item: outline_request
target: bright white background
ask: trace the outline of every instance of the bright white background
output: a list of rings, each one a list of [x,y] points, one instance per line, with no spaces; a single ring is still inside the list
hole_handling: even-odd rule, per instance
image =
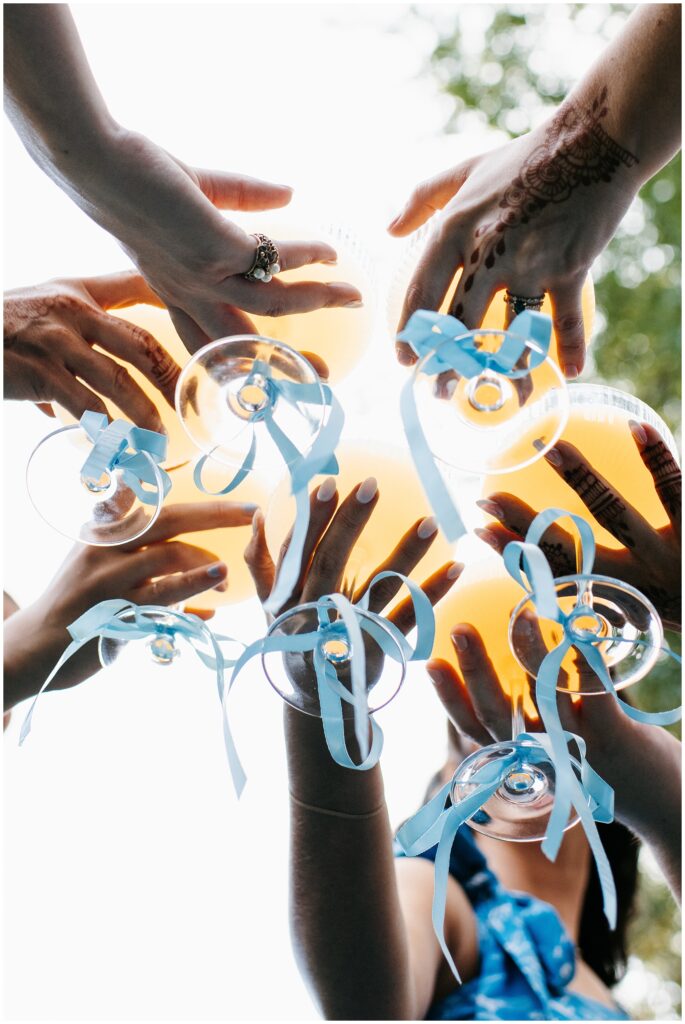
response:
[[[294,966],[287,931],[287,827],[285,766],[280,727],[280,702],[257,673],[245,673],[230,708],[250,781],[239,808],[230,791],[213,680],[184,659],[175,679],[158,679],[145,664],[116,667],[77,689],[44,698],[28,743],[17,749],[22,709],[17,709],[5,739],[5,1014],[8,1019],[303,1019],[317,1016]],[[409,16],[407,5],[253,5],[79,5],[73,8],[93,70],[115,117],[151,137],[190,164],[235,169],[291,184],[310,210],[355,230],[371,250],[375,265],[377,322],[373,346],[360,370],[339,390],[356,427],[386,437],[397,429],[394,399],[403,374],[394,364],[385,311],[387,285],[401,248],[384,230],[416,181],[499,141],[497,135],[441,136],[449,107],[423,66],[435,40],[434,29]],[[128,266],[116,243],[90,221],[32,164],[7,123],[5,127],[5,286],[34,283],[53,276],[103,273]],[[5,587],[22,605],[39,595],[70,546],[40,521],[24,492],[23,467],[32,448],[51,425],[33,408],[8,406],[5,413]],[[443,751],[444,722],[424,676],[417,670],[381,719],[386,735],[384,767],[392,816],[396,823],[415,809]],[[252,639],[261,629],[260,609],[252,602],[217,614],[216,628]],[[382,368],[381,411],[373,416],[361,381]],[[588,49],[572,58],[579,75],[594,55]],[[559,60],[569,61],[562,30],[555,37]],[[451,11],[444,6],[425,10],[446,21]],[[480,15],[473,5],[474,32]]]

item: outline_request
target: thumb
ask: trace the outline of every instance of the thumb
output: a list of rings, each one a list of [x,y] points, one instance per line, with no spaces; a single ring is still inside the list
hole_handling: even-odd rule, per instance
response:
[[[289,186],[270,183],[253,177],[226,172],[200,169],[195,168],[194,172],[200,188],[207,198],[219,209],[258,211],[279,208],[287,205],[292,197],[292,190]]]
[[[142,276],[134,270],[128,270],[122,272],[94,277],[81,279],[81,284],[88,292],[96,303],[104,310],[122,308],[141,303],[162,307],[163,303],[159,297],[150,287]]]
[[[468,178],[471,168],[470,163],[465,162],[422,182],[415,188],[401,213],[388,225],[389,233],[396,236],[404,236],[414,231],[428,220],[437,210],[442,209],[459,190]]]

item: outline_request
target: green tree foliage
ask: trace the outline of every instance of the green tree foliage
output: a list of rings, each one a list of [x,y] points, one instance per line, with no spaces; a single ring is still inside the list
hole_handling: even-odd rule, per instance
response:
[[[644,186],[614,237],[593,268],[597,305],[597,322],[584,379],[607,383],[636,395],[660,413],[678,437],[680,433],[681,217],[681,161],[679,155]],[[442,89],[453,101],[445,130],[467,134],[474,126],[488,126],[511,137],[527,132],[541,122],[563,98],[576,80],[575,70],[545,56],[551,33],[566,32],[569,47],[582,48],[584,39],[610,39],[616,35],[633,5],[533,4],[500,6],[449,5],[449,19],[419,12],[445,25],[430,57],[430,67]],[[632,946],[648,979],[662,979],[660,999],[643,999],[630,1009],[645,1019],[679,1013],[679,956],[671,938],[679,927],[670,895],[661,881],[643,873],[638,910],[632,929]],[[680,704],[680,671],[671,660],[664,660],[634,692],[635,703],[652,711]],[[673,647],[680,651],[680,638],[669,634]]]

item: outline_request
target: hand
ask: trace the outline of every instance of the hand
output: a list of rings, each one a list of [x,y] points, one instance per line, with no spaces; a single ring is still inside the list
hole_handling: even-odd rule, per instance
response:
[[[107,314],[107,310],[142,303],[160,305],[160,301],[138,274],[125,272],[96,278],[55,280],[36,286],[11,290],[4,295],[4,364],[5,398],[33,401],[48,415],[54,415],[49,403],[56,401],[78,419],[87,409],[106,414],[107,410],[99,395],[114,399],[121,410],[136,425],[156,431],[164,431],[158,410],[121,364],[94,349],[94,345],[136,367],[155,385],[170,406],[174,408],[174,391],[180,368],[155,338],[142,328]]]
[[[655,429],[647,423],[633,423],[631,427],[633,438],[645,465],[652,475],[657,493],[669,517],[669,526],[656,530],[590,465],[573,445],[560,440],[544,457],[581,498],[596,521],[624,544],[620,550],[597,546],[593,572],[621,580],[634,586],[652,600],[666,627],[681,630],[681,526],[682,476],[677,462]],[[510,540],[522,540],[537,512],[523,502],[506,493],[495,493],[480,505],[501,523],[476,532],[500,554]],[[574,538],[555,523],[546,532],[540,546],[546,555],[556,578],[577,572]]]
[[[662,864],[675,888],[679,889],[680,861],[678,855],[680,824],[680,743],[662,728],[638,723],[628,718],[609,696],[573,696],[557,692],[558,708],[563,728],[582,737],[586,741],[588,762],[614,788],[616,817],[642,837],[654,844]],[[427,663],[427,670],[448,716],[459,732],[481,746],[511,739],[511,706],[489,659],[480,634],[469,624],[454,624],[453,639],[459,672],[448,662],[438,658]],[[526,717],[526,731],[540,731],[540,721]]]
[[[420,184],[388,230],[399,237],[415,230],[441,209],[406,294],[399,330],[417,308],[439,309],[458,268],[464,268],[448,310],[470,328],[478,327],[496,291],[506,286],[515,295],[533,297],[549,291],[561,365],[568,378],[576,377],[584,366],[585,350],[581,290],[591,264],[608,243],[641,184],[630,172],[637,159],[610,138],[603,127],[610,101],[605,88],[589,102],[566,100],[552,118],[535,130],[499,148],[466,161]],[[413,362],[413,352],[402,342],[396,347],[401,363]]]
[[[142,539],[119,547],[101,548],[76,545],[43,595],[33,604],[14,613],[5,623],[5,708],[10,707],[37,692],[68,644],[67,626],[101,600],[120,598],[139,604],[173,605],[212,588],[227,589],[228,568],[209,551],[171,538],[190,532],[246,525],[253,518],[254,506],[228,501],[168,505]],[[51,688],[66,688],[81,682],[99,669],[96,644],[89,644],[69,661],[51,684]],[[213,613],[196,613],[207,619]]]
[[[355,604],[367,590],[369,582],[377,572],[389,570],[409,575],[431,546],[436,536],[434,520],[418,520],[402,538],[384,563],[360,586],[354,589],[345,584],[345,568],[355,544],[372,514],[379,497],[375,478],[369,478],[352,491],[337,510],[338,499],[334,478],[328,478],[312,495],[310,501],[310,524],[304,548],[300,578],[289,601],[279,610],[279,614],[298,605],[314,602],[329,593],[344,592]],[[267,547],[262,513],[257,510],[253,522],[253,537],[244,555],[261,601],[266,601],[290,542],[290,535],[282,546],[277,567],[273,562]],[[458,576],[461,566],[449,562],[422,584],[424,591],[434,604],[449,590]],[[401,581],[395,577],[378,582],[372,589],[368,610],[379,614],[384,611],[400,589]],[[311,656],[296,655],[289,661],[288,670],[292,680],[301,691],[312,686]],[[387,614],[387,618],[405,635],[416,625],[412,600],[408,597]],[[367,685],[371,688],[381,672],[383,660],[377,643],[369,642],[367,652]],[[291,623],[294,632],[313,629],[312,616],[298,618]],[[417,530],[426,521],[433,530],[422,537]],[[346,682],[344,675],[338,672],[341,681]]]
[[[282,207],[290,201],[292,189],[237,174],[191,168],[140,134],[119,130],[98,170],[91,167],[76,173],[72,195],[91,217],[112,233],[168,307],[175,327],[191,353],[211,340],[233,334],[255,332],[245,312],[271,316],[300,313],[331,306],[359,306],[362,297],[356,288],[345,283],[285,282],[277,277],[267,284],[245,280],[244,275],[252,265],[257,241],[217,212],[221,209],[258,211]],[[282,271],[317,262],[335,263],[336,253],[331,246],[317,241],[276,241]]]

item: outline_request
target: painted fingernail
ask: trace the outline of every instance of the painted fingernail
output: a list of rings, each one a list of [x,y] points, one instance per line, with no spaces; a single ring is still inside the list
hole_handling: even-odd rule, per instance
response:
[[[467,636],[460,632],[452,632],[452,638],[457,648],[462,652],[468,650],[469,642]]]
[[[362,308],[364,304],[362,300],[354,300],[344,303],[344,308]]]
[[[317,500],[322,503],[330,501],[336,492],[336,479],[332,476],[325,479],[319,487],[317,491]]]
[[[504,517],[504,513],[501,507],[495,502],[489,499],[480,499],[476,503],[485,513],[494,517],[501,521]]]
[[[434,516],[430,516],[423,519],[420,523],[417,530],[418,537],[421,539],[427,539],[435,534],[438,528],[437,520]]]
[[[377,492],[378,488],[376,479],[373,477],[369,477],[360,485],[356,493],[356,500],[362,504],[367,504],[374,498]]]
[[[474,531],[475,535],[481,540],[490,546],[497,549],[499,548],[497,536],[490,530],[486,528],[476,528]]]
[[[389,231],[393,229],[401,219],[401,214],[398,214],[387,226],[387,230]]]
[[[326,259],[321,261],[322,264],[333,266],[336,266],[338,263],[337,257],[333,257],[333,258]]]
[[[459,382],[455,379],[450,379],[445,385],[444,390],[447,398],[450,399],[452,398]]]
[[[206,571],[207,575],[211,578],[216,579],[223,578],[227,573],[227,566],[220,561],[209,566]]]
[[[458,562],[453,562],[450,566],[446,573],[446,577],[451,580],[455,580],[459,577],[463,570],[463,564]]]
[[[561,454],[557,448],[552,448],[547,452],[545,453],[544,458],[552,465],[559,468],[563,465],[563,459]]]
[[[579,375],[578,368],[573,364],[568,364],[565,368],[565,375],[567,379],[572,380],[576,379]]]
[[[648,439],[645,431],[641,424],[634,420],[630,419],[629,422],[629,426],[632,434],[638,444],[642,445],[646,444]]]

